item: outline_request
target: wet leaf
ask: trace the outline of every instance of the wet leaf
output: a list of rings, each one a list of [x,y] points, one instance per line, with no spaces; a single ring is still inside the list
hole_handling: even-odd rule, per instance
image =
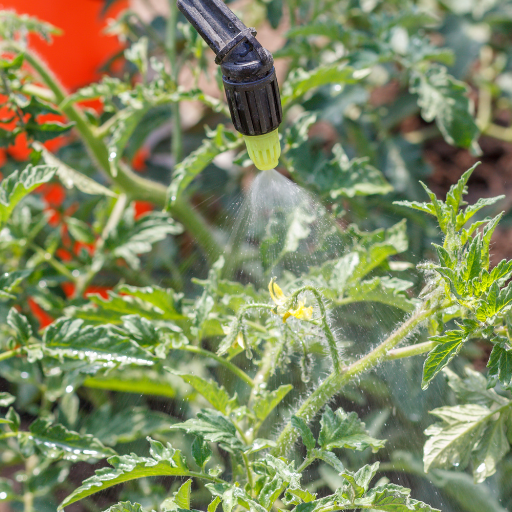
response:
[[[197,414],[197,418],[191,419],[179,424],[172,425],[170,429],[180,429],[197,436],[201,436],[206,440],[219,444],[222,448],[231,453],[239,452],[244,450],[244,445],[237,435],[236,429],[229,418],[218,412],[203,409],[200,413]]]
[[[169,368],[165,368],[170,372],[181,377],[184,381],[195,389],[199,393],[217,410],[224,414],[228,415],[232,409],[238,406],[236,396],[231,398],[224,387],[211,380],[207,380],[195,375],[183,373]]]
[[[85,480],[82,485],[65,498],[63,502],[59,505],[58,510],[63,510],[65,507],[103,490],[127,481],[154,476],[189,476],[189,471],[180,451],[172,448],[170,444],[164,445],[160,442],[149,439],[151,444],[150,457],[139,457],[135,455],[116,456],[110,457],[108,461],[112,467],[97,470],[96,475]]]
[[[82,435],[67,429],[62,425],[58,424],[51,425],[51,421],[39,418],[29,426],[29,433],[19,432],[21,450],[24,456],[28,457],[34,453],[53,459],[62,458],[66,460],[75,461],[106,458],[115,454],[114,450],[105,446],[91,435]]]
[[[334,412],[327,406],[321,418],[321,428],[318,440],[319,445],[325,450],[331,450],[335,448],[346,448],[359,451],[371,447],[374,453],[384,446],[385,441],[379,440],[372,437],[365,428],[365,424],[360,420],[355,412],[347,413],[340,408]]]

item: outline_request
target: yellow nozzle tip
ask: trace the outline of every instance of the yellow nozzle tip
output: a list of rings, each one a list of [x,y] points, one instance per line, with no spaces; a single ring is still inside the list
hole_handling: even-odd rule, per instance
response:
[[[281,153],[281,149],[279,141],[278,129],[263,135],[255,136],[248,136],[244,135],[245,142],[248,150],[249,156],[255,165],[260,170],[267,170],[274,169],[278,164],[279,158]]]

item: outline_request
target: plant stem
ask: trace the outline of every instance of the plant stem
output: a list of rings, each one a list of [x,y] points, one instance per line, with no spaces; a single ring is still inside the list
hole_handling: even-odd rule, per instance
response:
[[[0,354],[0,361],[3,361],[9,359],[18,355],[21,353],[21,349],[19,348],[16,349],[4,352]]]
[[[432,350],[439,343],[432,341],[409,346],[398,349],[389,350],[383,359],[387,361],[390,360],[395,360],[423,354]]]
[[[254,485],[252,473],[247,455],[243,452],[242,451],[242,456],[243,458],[247,476],[248,483],[250,487],[251,491],[251,495],[254,487]]]
[[[93,160],[101,171],[113,182],[117,185],[132,199],[151,201],[160,207],[164,207],[167,200],[167,188],[162,184],[144,178],[136,174],[125,164],[121,162],[117,176],[113,176],[110,169],[107,146],[94,132],[83,113],[70,103],[63,103],[66,98],[66,93],[53,74],[37,56],[11,42],[6,48],[16,52],[24,52],[26,60],[35,70],[54,95],[57,104],[62,104],[62,110],[69,119],[73,121]],[[224,251],[211,233],[211,229],[187,201],[181,197],[170,206],[170,211],[185,227],[194,237],[199,246],[204,250],[205,255],[209,262],[215,262]]]
[[[180,68],[178,64],[176,46],[176,36],[178,9],[175,0],[169,0],[169,17],[167,23],[166,45],[168,58],[171,68],[171,75],[177,88],[178,85],[179,73]],[[183,157],[183,141],[180,111],[180,103],[176,102],[171,105],[173,116],[172,151],[174,158],[175,165],[181,161]]]
[[[327,314],[322,295],[312,286],[305,286],[293,292],[292,300],[296,299],[301,292],[308,291],[314,295],[321,313],[322,328],[327,340],[334,369],[334,373],[339,374],[341,370],[341,364],[336,341],[328,322]]]
[[[1,435],[0,436],[0,440],[16,437],[18,436],[18,432],[8,432]]]
[[[33,243],[29,243],[29,247],[40,256],[43,260],[51,265],[55,270],[63,275],[73,282],[75,281],[75,277],[74,277],[69,269],[55,258],[52,254],[46,251]]]
[[[252,388],[253,388],[255,384],[251,378],[242,370],[229,361],[222,357],[212,352],[205,349],[200,348],[196,346],[188,345],[183,346],[176,349],[186,351],[207,357],[216,361],[237,376]]]
[[[25,491],[23,495],[24,512],[34,512],[34,496],[32,492],[26,490],[27,486],[25,484]],[[27,480],[29,480],[34,470],[37,466],[38,462],[38,457],[32,454],[25,462],[25,471]]]
[[[360,374],[374,367],[384,359],[389,351],[397,345],[421,323],[441,308],[436,307],[431,309],[419,309],[405,322],[399,327],[385,340],[373,350],[360,359],[343,369],[341,373],[331,373],[304,403],[295,414],[309,423],[322,407],[344,386]],[[276,441],[276,446],[272,451],[273,456],[284,456],[294,443],[298,435],[289,421]]]
[[[120,194],[114,206],[95,248],[95,255],[100,255],[94,258],[88,270],[85,275],[78,277],[74,297],[81,297],[83,293],[95,276],[101,269],[105,261],[103,254],[103,248],[106,240],[111,231],[118,225],[126,208],[127,200],[126,194]]]

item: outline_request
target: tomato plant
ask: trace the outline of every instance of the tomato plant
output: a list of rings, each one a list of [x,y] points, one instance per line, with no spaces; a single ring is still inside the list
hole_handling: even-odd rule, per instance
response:
[[[5,152],[0,187],[0,295],[1,459],[0,498],[12,511],[39,512],[61,510],[127,512],[190,510],[328,512],[340,510],[501,512],[512,506],[510,445],[512,440],[511,260],[492,239],[510,220],[508,197],[478,193],[494,157],[500,169],[510,163],[510,3],[405,2],[304,0],[256,1],[242,7],[244,21],[276,29],[268,40],[282,40],[274,54],[281,78],[283,110],[281,173],[256,178],[239,134],[232,129],[207,47],[170,2],[166,13],[123,11],[108,29],[125,44],[122,75],[106,74],[98,81],[68,92],[31,44],[35,35],[50,44],[59,32],[46,21],[8,11],[0,11],[2,110],[1,144],[9,149],[20,135],[27,141],[28,164]],[[307,199],[307,212],[285,198],[267,222],[254,231],[255,218],[229,205],[262,187],[249,213],[271,210],[272,183],[281,183],[281,192]],[[428,167],[456,160],[448,185]],[[88,109],[83,101],[100,101],[100,109]],[[240,228],[232,232],[229,216]]]

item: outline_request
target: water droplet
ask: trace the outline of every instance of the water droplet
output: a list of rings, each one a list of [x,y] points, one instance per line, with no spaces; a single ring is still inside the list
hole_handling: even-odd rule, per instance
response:
[[[7,497],[7,493],[5,492],[0,492],[0,500],[5,500]]]
[[[27,379],[29,376],[28,372],[21,372],[21,374],[20,375],[22,379]]]
[[[66,388],[66,393],[72,393],[74,389],[73,386],[69,385]]]
[[[115,159],[117,155],[116,152],[111,152],[109,155],[109,161],[111,161],[111,162]]]
[[[78,277],[80,275],[80,271],[77,269],[73,270],[72,273],[73,277]]]

